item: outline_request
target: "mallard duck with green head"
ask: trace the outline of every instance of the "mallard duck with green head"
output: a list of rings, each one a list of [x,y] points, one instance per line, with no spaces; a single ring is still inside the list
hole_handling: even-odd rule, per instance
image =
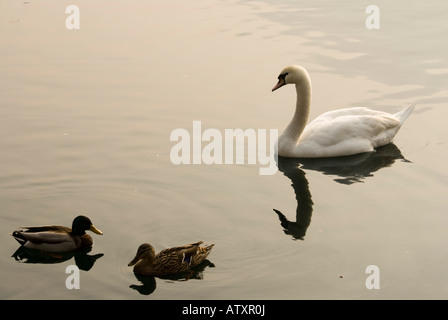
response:
[[[139,246],[136,256],[127,266],[134,266],[133,270],[135,274],[151,276],[166,276],[187,271],[192,268],[198,265],[206,259],[210,252],[214,244],[202,246],[199,245],[204,242],[200,241],[198,242],[182,246],[165,249],[161,251],[156,255],[155,250],[152,245],[145,243]]]
[[[88,217],[80,215],[74,219],[71,228],[63,226],[51,225],[46,226],[24,227],[20,230],[13,231],[12,235],[24,248],[35,249],[47,252],[65,252],[83,249],[91,247],[93,243],[92,237],[85,232],[88,230],[100,235],[102,235],[102,232],[96,228]]]

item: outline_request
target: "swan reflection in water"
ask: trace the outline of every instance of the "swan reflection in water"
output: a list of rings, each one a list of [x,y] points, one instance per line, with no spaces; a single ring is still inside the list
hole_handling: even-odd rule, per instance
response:
[[[385,167],[391,166],[396,160],[400,160],[404,162],[411,162],[404,158],[400,151],[395,144],[391,143],[387,145],[379,148],[374,152],[334,158],[325,158],[307,159],[278,157],[278,167],[281,172],[291,180],[297,202],[296,217],[296,221],[291,221],[279,210],[273,209],[276,213],[284,230],[285,234],[290,235],[296,240],[303,240],[310,223],[313,209],[313,203],[308,181],[304,170],[316,170],[328,175],[336,176],[335,181],[342,184],[349,185],[355,183],[364,182],[365,179],[373,176],[373,173]]]
[[[31,249],[21,246],[16,250],[12,256],[17,261],[22,263],[41,264],[52,264],[61,263],[69,260],[72,258],[74,258],[75,263],[79,269],[84,271],[88,271],[92,268],[96,261],[105,254],[101,253],[92,255],[87,254],[93,249],[89,248],[82,250],[69,252],[57,253],[50,253],[35,249]]]
[[[203,271],[208,267],[215,267],[215,265],[207,259],[201,263],[188,271],[168,276],[158,277],[157,278],[162,279],[169,282],[176,282],[187,281],[192,279],[201,280],[203,279]],[[156,288],[156,281],[156,277],[152,276],[146,276],[142,275],[134,274],[137,279],[142,284],[136,285],[130,285],[130,287],[138,292],[143,295],[148,295],[154,292]]]

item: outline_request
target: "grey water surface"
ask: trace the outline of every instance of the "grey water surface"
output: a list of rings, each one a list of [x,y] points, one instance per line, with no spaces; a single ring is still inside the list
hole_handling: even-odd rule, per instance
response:
[[[444,0],[411,3],[404,1],[227,1],[205,0],[192,1],[34,1],[1,0],[0,5],[0,267],[0,299],[448,299],[447,196],[448,47],[446,15],[448,6]],[[309,70],[313,85],[311,118],[333,109],[352,106],[366,106],[393,113],[415,103],[416,107],[392,143],[374,153],[341,159],[321,159],[310,161],[280,158],[274,175],[260,175],[261,162],[249,164],[247,153],[243,164],[173,164],[171,150],[176,144],[169,136],[178,128],[193,135],[193,121],[200,121],[202,133],[209,128],[224,135],[226,129],[283,130],[293,116],[296,92],[290,85],[271,93],[280,71],[289,64],[300,64]],[[79,213],[88,216],[104,235],[91,234],[95,243],[91,251],[61,256],[41,256],[21,251],[10,233],[22,226],[49,224],[69,225]],[[206,263],[190,274],[165,279],[136,277],[128,265],[140,244],[150,242],[157,250],[199,241],[216,244]],[[366,7],[373,3],[379,8],[380,29],[366,29]],[[68,30],[66,7],[74,3],[80,10],[80,29]],[[80,289],[66,289],[67,267],[76,264],[80,270]],[[370,264],[379,267],[379,289],[367,289]],[[201,153],[208,142],[202,141],[190,156]]]

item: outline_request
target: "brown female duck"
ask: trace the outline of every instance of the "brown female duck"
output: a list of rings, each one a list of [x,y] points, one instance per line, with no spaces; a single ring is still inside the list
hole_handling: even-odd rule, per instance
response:
[[[153,276],[165,276],[174,274],[184,272],[196,266],[205,260],[209,254],[214,244],[208,245],[201,247],[202,241],[182,246],[165,249],[161,251],[156,255],[155,250],[150,244],[146,243],[139,246],[136,256],[127,266],[134,266],[133,270],[135,274]]]

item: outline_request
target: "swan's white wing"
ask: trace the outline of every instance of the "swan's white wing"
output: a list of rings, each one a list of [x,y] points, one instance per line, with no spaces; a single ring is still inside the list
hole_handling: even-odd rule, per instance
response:
[[[361,114],[370,109],[360,108],[355,108],[356,110],[347,111],[348,109],[337,110],[324,114],[313,121],[306,127],[299,139],[295,152],[297,157],[332,157],[350,155],[365,152],[373,151],[374,148],[389,143],[395,135],[398,130],[400,125],[400,121],[389,114],[381,112],[368,112],[369,114]]]
[[[388,113],[367,108],[363,107],[357,107],[355,108],[345,108],[326,112],[322,114],[316,118],[311,122],[308,125],[314,124],[318,122],[324,122],[336,119],[337,118],[347,116],[368,116],[391,117],[395,117]]]

